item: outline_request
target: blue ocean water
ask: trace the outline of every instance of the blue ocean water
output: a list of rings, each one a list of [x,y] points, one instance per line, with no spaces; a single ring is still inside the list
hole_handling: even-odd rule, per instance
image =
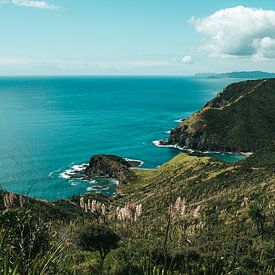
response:
[[[91,156],[98,153],[115,154],[121,156],[144,161],[143,167],[153,168],[167,161],[177,154],[177,150],[169,148],[159,148],[153,145],[151,141],[168,137],[167,131],[179,124],[174,121],[185,117],[201,108],[205,103],[216,95],[220,90],[233,81],[232,79],[212,79],[189,77],[1,77],[0,83],[0,186],[7,190],[45,199],[54,200],[84,193],[99,185],[103,185],[110,188],[104,192],[111,195],[115,190],[115,183],[101,179],[91,182],[84,182],[62,178],[60,174],[70,168],[70,166],[88,162]],[[239,155],[218,155],[217,157],[232,161],[240,159]]]

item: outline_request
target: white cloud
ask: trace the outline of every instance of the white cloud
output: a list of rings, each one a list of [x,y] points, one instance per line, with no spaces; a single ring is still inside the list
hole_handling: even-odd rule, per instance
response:
[[[55,10],[59,8],[59,7],[53,4],[50,4],[44,1],[28,0],[11,0],[11,3],[16,6],[21,6],[34,8],[41,9]]]
[[[275,58],[275,11],[271,10],[265,10],[240,6],[220,10],[209,16],[204,18],[191,18],[190,21],[195,27],[198,32],[204,34],[206,37],[202,48],[213,55],[216,55],[226,57],[230,56],[234,57],[246,57]]]
[[[192,62],[192,56],[188,55],[187,55],[183,57],[181,61],[185,64],[191,64]]]
[[[275,56],[275,39],[273,39],[269,37],[264,37],[266,38],[258,39],[253,41],[253,46],[256,50],[257,54],[256,53],[255,57],[260,59],[269,58],[274,58]]]

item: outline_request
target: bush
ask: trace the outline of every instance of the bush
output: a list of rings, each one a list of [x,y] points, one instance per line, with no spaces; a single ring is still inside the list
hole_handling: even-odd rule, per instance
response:
[[[100,256],[100,265],[102,269],[103,267],[105,258],[110,251],[114,249],[118,248],[118,243],[120,239],[110,228],[105,225],[92,223],[88,224],[81,228],[77,234],[77,243],[79,247],[85,250],[93,252],[99,252]]]

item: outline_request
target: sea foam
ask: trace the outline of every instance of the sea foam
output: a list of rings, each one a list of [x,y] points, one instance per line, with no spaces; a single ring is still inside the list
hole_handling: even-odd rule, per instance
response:
[[[156,140],[151,142],[153,143],[153,144],[158,147],[164,147],[171,148],[175,148],[175,145],[167,144],[161,144],[161,143],[166,141],[161,140]]]
[[[139,167],[143,165],[145,163],[143,161],[134,159],[126,158],[123,159],[125,160],[131,164],[131,163],[134,164],[132,163],[137,163],[137,166],[135,167]]]
[[[105,186],[102,186],[99,185],[95,186],[91,186],[86,188],[87,191],[96,191],[100,192],[101,191],[105,191],[109,190],[109,187]]]
[[[224,155],[230,154],[231,155],[240,155],[248,157],[254,154],[252,153],[254,152],[228,152],[210,151],[206,151],[194,150],[186,147],[182,147],[176,144],[175,145],[171,144],[165,144],[168,141],[164,140],[156,140],[151,142],[157,147],[172,148],[177,149],[184,152],[189,153],[194,153],[196,152],[202,154],[209,155],[213,154]],[[162,144],[163,142],[164,144]]]
[[[85,170],[88,164],[86,163],[81,164],[77,165],[73,163],[73,164],[70,165],[69,169],[68,169],[61,173],[59,175],[60,178],[69,179],[73,177],[76,173],[79,173]],[[60,168],[59,171],[61,170]]]

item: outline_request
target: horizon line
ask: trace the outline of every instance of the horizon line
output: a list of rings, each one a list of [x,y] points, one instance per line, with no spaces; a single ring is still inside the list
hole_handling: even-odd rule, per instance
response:
[[[31,74],[27,75],[16,74],[12,75],[0,75],[0,79],[2,77],[171,77],[190,76],[195,76],[195,74],[187,74],[183,75],[179,74],[148,74],[144,75],[140,74],[52,74],[54,75],[49,74],[33,75]]]

